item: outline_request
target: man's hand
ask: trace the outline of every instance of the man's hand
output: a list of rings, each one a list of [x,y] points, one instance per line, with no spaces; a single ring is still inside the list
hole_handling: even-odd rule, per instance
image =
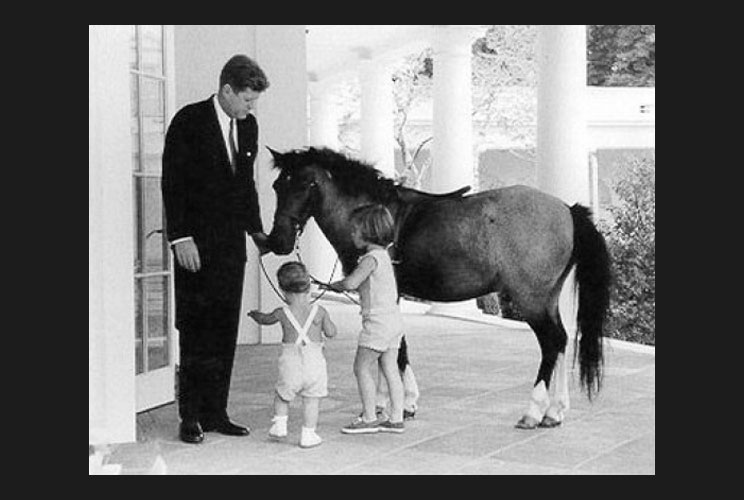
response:
[[[257,233],[252,233],[251,236],[254,242],[258,249],[261,256],[271,252],[268,243],[268,236],[262,232]]]
[[[185,240],[174,245],[174,250],[178,264],[182,267],[192,272],[198,272],[201,268],[201,263],[198,248],[193,240]]]

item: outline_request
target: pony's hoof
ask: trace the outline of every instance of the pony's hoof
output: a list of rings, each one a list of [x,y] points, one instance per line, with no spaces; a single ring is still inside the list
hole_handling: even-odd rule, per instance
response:
[[[527,415],[525,415],[518,421],[515,427],[519,429],[528,429],[528,430],[537,428],[540,422],[532,417]]]
[[[539,424],[539,427],[544,428],[553,428],[561,425],[562,422],[558,420],[546,415]]]

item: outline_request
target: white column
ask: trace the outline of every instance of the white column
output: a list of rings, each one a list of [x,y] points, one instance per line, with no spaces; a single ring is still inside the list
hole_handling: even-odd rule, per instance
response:
[[[269,78],[271,85],[259,100],[256,113],[259,127],[259,151],[254,167],[264,229],[267,233],[271,230],[276,204],[276,197],[271,185],[279,173],[272,166],[271,156],[265,146],[281,151],[304,147],[307,143],[308,133],[306,38],[305,25],[255,25],[255,57]],[[259,265],[257,252],[253,243],[248,241],[249,252],[242,308],[243,312],[257,308],[263,311],[270,311],[283,304],[264,277]],[[275,326],[261,326],[259,335],[254,335],[255,323],[242,313],[239,343],[281,343],[281,329]],[[272,281],[276,285],[276,271],[283,262],[294,259],[294,255],[278,256],[272,253],[261,258]]]
[[[361,91],[361,152],[364,160],[371,163],[387,177],[394,178],[394,117],[392,79],[391,69],[389,63],[379,60],[367,59],[361,61],[359,76]]]
[[[434,80],[433,91],[433,125],[432,164],[430,190],[434,192],[444,192],[454,190],[465,185],[472,185],[474,180],[473,128],[472,119],[472,44],[476,36],[482,32],[482,28],[463,25],[435,25],[433,35]]]
[[[338,139],[339,129],[338,123],[340,110],[337,104],[334,100],[333,89],[330,85],[316,81],[309,84],[309,105],[310,111],[309,142],[310,146],[325,147],[336,150],[340,149],[340,143]],[[336,265],[337,255],[332,246],[317,225],[314,219],[311,219],[306,226],[300,241],[300,248],[302,257],[310,273],[320,281],[329,282],[342,277],[341,264]],[[334,264],[336,268],[334,273]]]
[[[309,145],[319,147],[326,147],[337,150],[340,144],[338,137],[339,130],[338,123],[340,110],[334,100],[333,95],[333,87],[323,82],[310,80],[308,87],[309,95],[310,120],[309,129]]]
[[[539,29],[538,46],[538,101],[537,172],[538,188],[558,197],[568,204],[580,203],[590,205],[590,192],[587,121],[587,66],[586,25],[541,25]],[[577,298],[573,292],[574,274],[573,270],[568,276],[559,300],[559,306],[569,338],[575,337],[576,325]]]
[[[537,148],[537,176],[539,188],[560,198],[570,205],[576,202],[588,205],[590,200],[588,157],[587,112],[586,25],[541,25],[539,29],[538,50],[538,119]]]
[[[481,27],[466,25],[435,25],[433,33],[434,83],[433,90],[433,133],[431,179],[429,189],[433,192],[446,192],[455,190],[465,185],[474,185],[474,151],[472,113],[472,44],[476,37],[484,31]],[[429,309],[428,314],[439,314],[451,316],[476,316],[481,314],[474,299],[469,301],[448,303],[436,303]]]
[[[89,438],[92,443],[130,442],[135,440],[135,337],[133,208],[130,117],[129,42],[127,28],[123,26],[100,26],[89,26]]]
[[[593,212],[595,223],[598,219],[599,215],[599,178],[598,153],[596,149],[591,149],[589,153],[589,166],[590,170],[589,174],[590,178],[590,197],[591,201],[590,206]]]

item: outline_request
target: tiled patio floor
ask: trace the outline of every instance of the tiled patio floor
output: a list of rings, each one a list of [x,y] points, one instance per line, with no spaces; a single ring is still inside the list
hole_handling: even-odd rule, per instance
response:
[[[177,408],[172,404],[138,416],[138,443],[118,445],[107,462],[122,465],[122,474],[145,474],[160,455],[165,462],[168,474],[478,474],[655,474],[655,354],[653,349],[631,349],[617,343],[606,344],[605,384],[601,393],[591,404],[578,390],[577,371],[571,373],[571,409],[564,424],[558,428],[527,431],[513,428],[526,406],[541,354],[532,331],[418,314],[405,314],[410,357],[420,388],[419,410],[402,435],[388,434],[353,436],[341,434],[339,429],[361,411],[352,366],[360,319],[356,307],[323,301],[340,327],[339,337],[327,343],[330,396],[322,401],[318,432],[325,442],[315,449],[298,448],[301,413],[300,401],[294,402],[290,412],[289,437],[282,443],[268,439],[279,346],[239,346],[234,370],[229,411],[232,420],[252,427],[250,437],[235,438],[209,432],[201,445],[189,445],[177,440]]]

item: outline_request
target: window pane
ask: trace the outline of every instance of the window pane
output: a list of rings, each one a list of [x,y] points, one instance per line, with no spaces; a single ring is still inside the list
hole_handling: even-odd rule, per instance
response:
[[[144,370],[144,352],[142,348],[143,344],[144,330],[144,325],[143,320],[144,316],[143,305],[142,280],[138,279],[135,279],[135,356],[136,374],[141,374]]]
[[[153,118],[147,117],[143,119],[143,144],[142,167],[145,172],[161,174],[162,168],[162,155],[164,147],[165,132],[164,131],[164,121],[162,117]]]
[[[135,363],[136,375],[142,374],[144,371],[144,357],[142,345],[142,340],[135,340]]]
[[[144,225],[144,272],[154,272],[168,270],[168,265],[166,249],[164,243],[163,231],[164,223],[163,208],[161,192],[161,182],[159,178],[140,178],[139,180],[142,184],[143,193],[142,206],[142,221]]]
[[[163,367],[168,365],[169,346],[168,339],[169,322],[167,313],[169,300],[168,291],[169,276],[146,278],[142,280],[145,288],[146,306],[145,312],[147,325],[147,335],[148,371]]]
[[[169,365],[169,359],[168,342],[166,338],[162,338],[155,341],[151,340],[148,344],[148,370],[153,370],[165,367]]]
[[[150,173],[161,173],[161,161],[164,144],[165,128],[164,87],[163,82],[143,77],[140,81],[142,115],[143,153],[143,170]]]
[[[139,115],[139,100],[138,96],[139,92],[139,77],[133,73],[130,77],[130,95],[131,109],[130,126],[132,142],[132,163],[134,171],[141,171],[142,167],[140,164],[139,152],[140,148],[140,131],[138,113]]]
[[[150,74],[159,75],[163,75],[163,28],[159,25],[140,25],[141,39],[141,55],[142,59],[140,69],[144,72]]]
[[[134,216],[134,247],[135,251],[134,256],[135,260],[134,265],[134,273],[143,273],[143,251],[144,239],[142,230],[143,218],[142,203],[143,195],[141,178],[134,177],[133,180],[134,185],[133,187],[134,207],[135,211]]]
[[[140,111],[143,117],[164,117],[164,90],[162,81],[144,77],[140,79]]]

